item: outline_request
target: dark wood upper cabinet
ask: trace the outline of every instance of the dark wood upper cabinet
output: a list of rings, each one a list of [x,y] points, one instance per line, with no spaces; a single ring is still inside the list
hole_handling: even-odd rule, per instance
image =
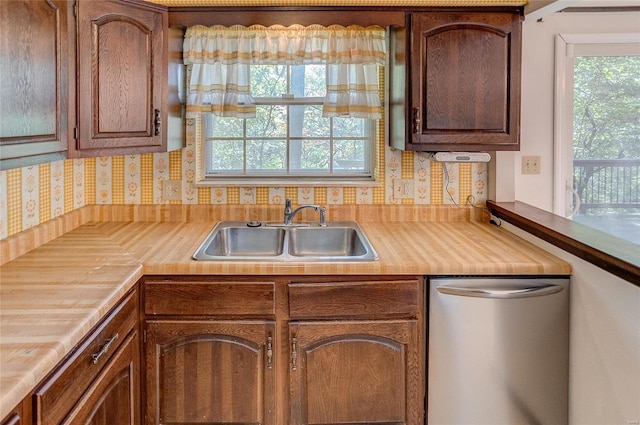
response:
[[[66,157],[69,130],[75,121],[73,113],[70,122],[69,111],[73,110],[74,85],[69,79],[74,78],[75,46],[72,3],[64,0],[18,0],[0,2],[0,15],[2,19],[0,26],[0,169],[14,168],[62,159]]]
[[[78,1],[77,21],[78,43],[78,137],[71,156],[93,156],[164,151],[166,147],[163,124],[166,113],[164,102],[166,90],[166,82],[168,21],[167,12],[143,5],[112,1],[86,1]]]
[[[390,124],[392,146],[401,149],[421,151],[472,151],[519,150],[519,136],[521,59],[521,17],[519,13],[501,12],[427,12],[409,14],[407,30],[392,31],[391,62]]]

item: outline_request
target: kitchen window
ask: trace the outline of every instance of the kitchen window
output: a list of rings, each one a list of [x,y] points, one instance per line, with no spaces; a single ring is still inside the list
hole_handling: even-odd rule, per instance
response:
[[[209,28],[198,26],[190,28],[185,35],[184,56],[187,67],[187,117],[200,117],[202,124],[202,176],[208,181],[229,183],[234,182],[274,183],[274,179],[295,179],[297,183],[325,181],[372,182],[375,169],[375,149],[379,135],[377,123],[382,117],[381,91],[386,51],[386,34],[381,27],[302,26],[294,25],[290,27],[275,26],[227,27],[216,26]]]
[[[375,120],[364,118],[323,116],[323,103],[326,92],[326,65],[250,65],[251,85],[256,109],[254,118],[221,117],[211,113],[203,114],[204,154],[206,161],[205,177],[227,177],[240,176],[271,177],[278,176],[348,178],[372,178],[372,156],[375,139]]]
[[[630,241],[640,245],[640,160],[640,67],[640,34],[559,35],[556,40],[556,91],[555,180],[554,212],[580,223]]]

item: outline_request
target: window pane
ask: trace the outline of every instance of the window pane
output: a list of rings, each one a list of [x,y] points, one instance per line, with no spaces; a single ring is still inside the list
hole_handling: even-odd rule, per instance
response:
[[[292,173],[305,172],[320,172],[329,173],[330,147],[330,142],[327,140],[296,140],[290,142],[290,170]]]
[[[209,168],[210,172],[243,172],[243,165],[244,159],[243,144],[243,140],[213,140],[208,142],[207,147],[207,151],[209,163]]]
[[[574,59],[574,186],[581,200],[581,206],[573,218],[579,222],[640,244],[640,145],[639,140],[640,126],[640,56],[581,56]]]
[[[357,137],[368,138],[370,134],[370,127],[369,120],[357,118],[334,118],[333,122],[334,130],[334,137]]]
[[[251,137],[270,138],[268,137],[279,138],[286,137],[286,127],[287,123],[286,112],[286,106],[276,105],[260,105],[256,107],[256,118],[247,119],[247,136]]]
[[[334,142],[334,169],[338,172],[356,171],[369,171],[369,151],[367,148],[369,141],[367,140],[340,140]]]
[[[243,120],[238,118],[234,118],[220,117],[210,113],[208,114],[202,114],[205,121],[205,126],[208,138],[217,138],[242,137],[243,133]]]
[[[251,91],[254,98],[263,97],[280,97],[283,93],[287,93],[287,65],[251,65]]]
[[[247,143],[247,173],[276,172],[286,173],[286,155],[287,145],[286,140],[249,140]]]
[[[290,137],[330,137],[330,118],[322,118],[322,106],[318,105],[296,105],[290,107]]]
[[[290,93],[294,94],[295,97],[324,97],[326,93],[326,65],[297,65],[295,66],[291,66],[291,86]]]

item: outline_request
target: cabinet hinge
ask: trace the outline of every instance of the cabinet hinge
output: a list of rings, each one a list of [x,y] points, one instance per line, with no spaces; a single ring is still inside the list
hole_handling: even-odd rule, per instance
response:
[[[147,331],[145,330],[143,330],[143,343],[146,343],[147,341]]]
[[[77,2],[75,3],[74,4],[73,9],[74,17],[77,18],[78,14],[78,6]]]

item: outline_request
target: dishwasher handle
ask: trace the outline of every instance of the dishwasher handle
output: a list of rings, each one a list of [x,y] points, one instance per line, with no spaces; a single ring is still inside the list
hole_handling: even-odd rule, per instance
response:
[[[562,291],[563,287],[559,285],[549,284],[529,284],[487,285],[483,287],[479,286],[467,286],[463,284],[448,284],[446,285],[438,285],[436,288],[438,292],[449,295],[484,298],[504,299],[529,298],[554,294]]]

